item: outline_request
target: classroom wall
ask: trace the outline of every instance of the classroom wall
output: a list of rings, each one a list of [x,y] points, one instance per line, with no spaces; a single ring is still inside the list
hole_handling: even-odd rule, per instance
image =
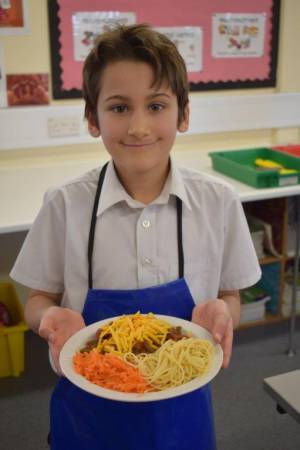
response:
[[[47,0],[29,0],[29,22],[30,34],[23,36],[1,36],[1,40],[4,44],[7,73],[38,72],[50,72],[50,62],[47,9]],[[292,92],[299,91],[300,85],[300,59],[295,56],[299,54],[300,22],[300,4],[299,0],[281,0],[281,6],[280,33],[280,44],[278,90],[285,92]],[[235,95],[243,91],[236,91]]]
[[[29,12],[29,22],[30,34],[23,36],[7,36],[1,37],[4,47],[5,64],[7,73],[51,73],[48,29],[47,0],[28,0]],[[277,92],[300,92],[300,58],[296,56],[299,54],[300,30],[300,0],[282,0],[281,5],[279,58],[278,71],[278,80],[276,88],[260,89],[249,89],[195,93],[191,95],[212,96],[224,94],[237,95],[246,95]],[[200,150],[204,148],[225,148],[232,143],[233,147],[246,145],[257,145],[276,142],[296,142],[300,140],[299,129],[287,129],[276,131],[265,131],[241,133],[228,133],[220,135],[212,134],[193,136],[179,136],[174,150],[182,150],[186,148]],[[37,156],[42,152],[46,157],[49,153],[56,154],[57,149],[49,147],[42,150],[38,148],[31,151],[26,150],[26,159]],[[52,100],[51,103],[56,105],[78,103],[80,100]],[[99,143],[89,144],[89,152],[98,152],[103,149]],[[76,152],[85,151],[87,144],[76,145]],[[73,150],[67,146],[65,146],[58,151],[69,154]],[[16,153],[13,151],[4,158],[21,155],[19,149]]]

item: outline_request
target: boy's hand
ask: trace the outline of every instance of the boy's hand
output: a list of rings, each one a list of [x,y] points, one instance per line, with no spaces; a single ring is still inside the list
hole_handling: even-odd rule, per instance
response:
[[[76,332],[85,327],[85,324],[82,316],[78,312],[57,306],[53,306],[47,309],[41,320],[38,332],[40,336],[48,342],[54,365],[58,373],[62,375],[62,372],[59,363],[59,354],[65,342]]]
[[[223,350],[224,355],[222,367],[227,368],[229,365],[232,351],[233,335],[233,322],[227,303],[221,299],[216,299],[212,300],[209,300],[197,305],[193,310],[192,317],[192,321],[206,329],[211,333],[215,342],[220,344]]]

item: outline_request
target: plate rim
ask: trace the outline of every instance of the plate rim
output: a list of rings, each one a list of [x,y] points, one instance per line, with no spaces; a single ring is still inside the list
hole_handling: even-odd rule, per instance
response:
[[[98,328],[111,321],[119,318],[125,315],[125,314],[115,316],[95,322],[83,328],[69,338],[62,348],[59,357],[60,366],[64,376],[74,385],[90,394],[109,400],[125,402],[147,402],[165,400],[190,393],[208,384],[219,372],[221,368],[223,360],[223,351],[221,345],[215,343],[210,332],[196,323],[172,316],[153,313],[155,317],[162,319],[170,323],[170,325],[181,326],[186,331],[204,334],[199,338],[206,338],[214,344],[215,354],[212,370],[207,373],[204,377],[194,379],[182,385],[160,391],[151,392],[142,394],[140,393],[126,393],[105,388],[92,383],[81,375],[76,373],[73,368],[72,359],[74,354],[86,341],[90,339]]]

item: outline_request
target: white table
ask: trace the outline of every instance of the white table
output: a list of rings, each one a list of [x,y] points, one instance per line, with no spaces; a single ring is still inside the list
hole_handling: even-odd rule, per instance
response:
[[[281,413],[285,412],[291,415],[294,419],[300,423],[300,370],[295,370],[290,372],[289,372],[278,375],[265,378],[263,382],[263,386],[265,390],[276,402],[278,411]]]
[[[33,222],[42,203],[43,195],[48,188],[60,184],[104,163],[109,157],[102,153],[86,159],[84,154],[74,160],[63,158],[41,159],[18,165],[6,164],[0,164],[0,233],[28,230]],[[186,151],[174,153],[174,157],[177,163],[203,172],[225,180],[236,188],[242,202],[263,200],[273,198],[300,195],[300,185],[263,189],[256,189],[225,176],[213,170],[211,166],[211,160],[207,152]]]

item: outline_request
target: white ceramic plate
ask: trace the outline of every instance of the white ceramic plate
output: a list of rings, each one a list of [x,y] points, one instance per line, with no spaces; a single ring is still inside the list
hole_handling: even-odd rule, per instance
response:
[[[90,382],[81,375],[75,372],[72,362],[73,355],[82,348],[84,347],[87,341],[94,339],[96,331],[106,323],[116,319],[118,317],[113,317],[93,324],[81,330],[72,336],[65,344],[60,354],[59,360],[61,368],[65,376],[74,384],[78,387],[90,393],[103,398],[119,401],[130,402],[144,402],[161,400],[176,397],[193,391],[203,386],[212,380],[217,374],[221,367],[223,359],[223,352],[221,346],[214,344],[215,352],[213,360],[210,369],[204,376],[196,378],[180,386],[156,392],[151,392],[142,394],[138,393],[125,393],[104,388]],[[181,319],[169,316],[159,315],[155,316],[166,321],[173,326],[181,326],[185,332],[191,332],[193,337],[207,339],[214,343],[212,336],[207,330],[191,322]]]

